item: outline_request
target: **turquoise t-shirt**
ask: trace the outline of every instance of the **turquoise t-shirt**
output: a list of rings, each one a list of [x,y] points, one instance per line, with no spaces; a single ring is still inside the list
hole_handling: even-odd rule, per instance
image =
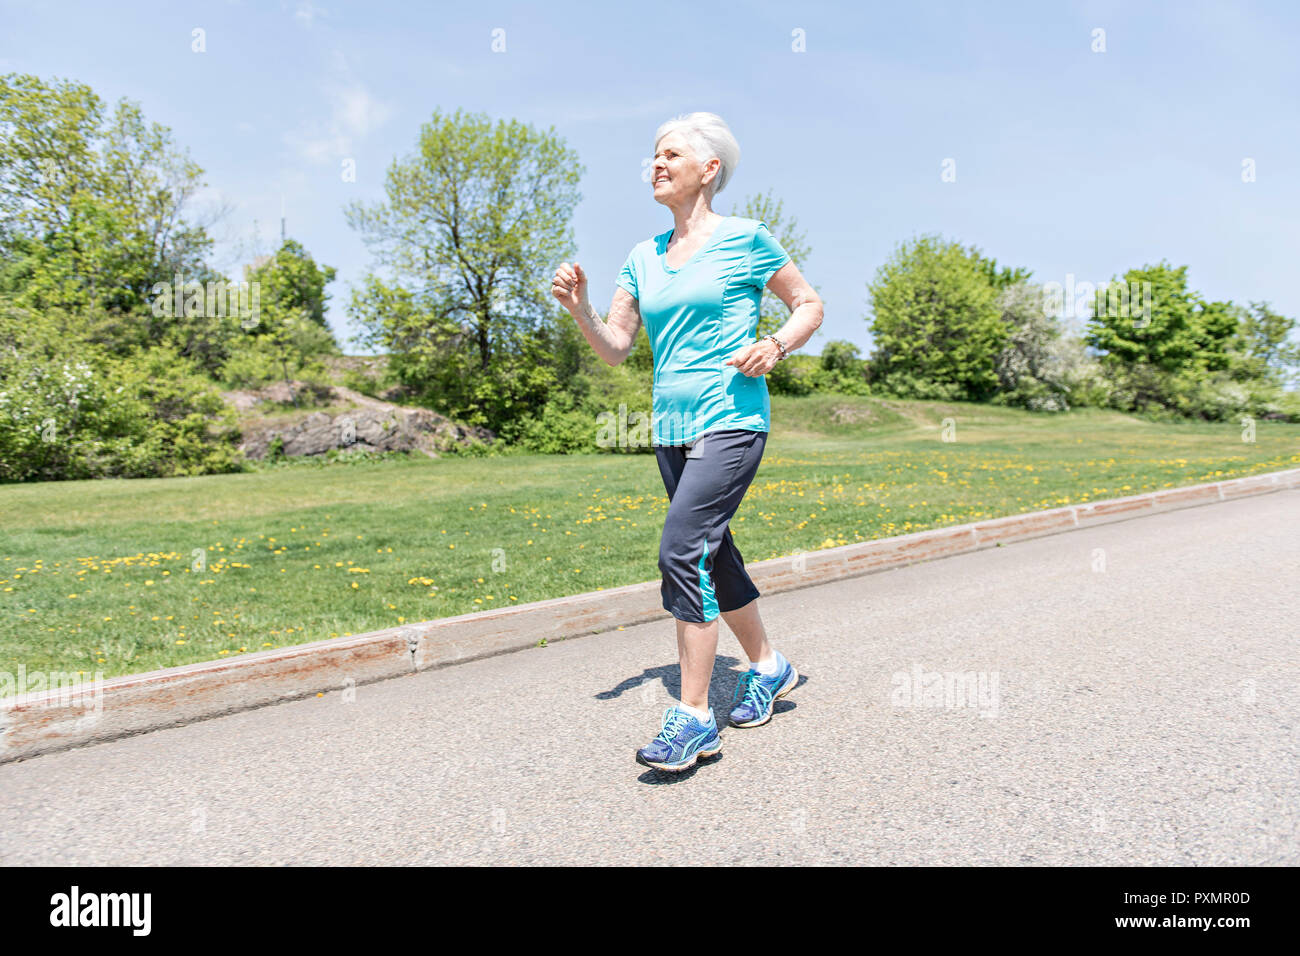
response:
[[[755,341],[762,291],[773,274],[791,259],[762,221],[734,216],[724,217],[704,245],[677,270],[669,268],[663,260],[673,229],[637,244],[629,254],[616,283],[636,298],[654,356],[652,431],[655,445],[688,444],[701,434],[720,429],[770,430],[770,401],[765,376],[750,377],[725,362],[733,353]]]

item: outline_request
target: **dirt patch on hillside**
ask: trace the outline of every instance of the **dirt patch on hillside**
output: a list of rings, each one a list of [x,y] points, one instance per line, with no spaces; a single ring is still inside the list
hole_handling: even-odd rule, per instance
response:
[[[497,438],[489,429],[461,424],[429,409],[401,405],[367,396],[342,386],[326,386],[294,381],[289,383],[278,382],[261,389],[223,392],[222,397],[239,412],[242,441],[239,447],[248,458],[264,459],[278,436],[286,456],[322,455],[331,450],[418,451],[436,459],[454,445],[465,446],[476,441],[491,444]],[[296,399],[301,410],[285,407]]]
[[[831,408],[830,419],[835,424],[873,424],[881,420],[877,409],[872,406],[838,405]]]

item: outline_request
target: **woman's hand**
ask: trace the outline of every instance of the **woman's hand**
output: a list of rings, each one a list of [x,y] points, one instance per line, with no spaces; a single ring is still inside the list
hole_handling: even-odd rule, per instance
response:
[[[562,263],[556,270],[552,287],[552,295],[574,316],[580,311],[585,311],[589,306],[587,291],[588,284],[586,275],[579,263],[575,261],[571,267],[568,263]]]
[[[772,340],[765,338],[760,341],[737,350],[725,363],[736,366],[743,374],[752,377],[763,375],[772,369],[779,360],[780,350]]]

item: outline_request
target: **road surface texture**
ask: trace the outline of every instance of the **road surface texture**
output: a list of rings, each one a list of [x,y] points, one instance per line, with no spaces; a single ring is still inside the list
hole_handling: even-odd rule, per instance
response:
[[[657,733],[663,708],[679,687],[670,619],[0,766],[0,864],[729,864],[1299,864],[1300,625],[1300,490],[1289,490],[1042,538],[759,599],[769,635],[804,676],[766,727],[723,730],[723,753],[682,775],[661,774],[633,763],[633,751]],[[714,708],[725,709],[744,657],[724,625],[713,689]]]

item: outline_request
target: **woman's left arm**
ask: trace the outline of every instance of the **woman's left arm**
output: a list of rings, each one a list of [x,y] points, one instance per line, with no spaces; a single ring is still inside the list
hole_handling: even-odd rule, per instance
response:
[[[824,317],[823,302],[791,260],[773,274],[766,287],[779,297],[791,311],[790,318],[775,335],[784,343],[788,353],[804,345],[821,325]],[[734,352],[726,364],[735,365],[742,373],[752,377],[766,374],[781,358],[780,348],[769,339],[765,338]]]

